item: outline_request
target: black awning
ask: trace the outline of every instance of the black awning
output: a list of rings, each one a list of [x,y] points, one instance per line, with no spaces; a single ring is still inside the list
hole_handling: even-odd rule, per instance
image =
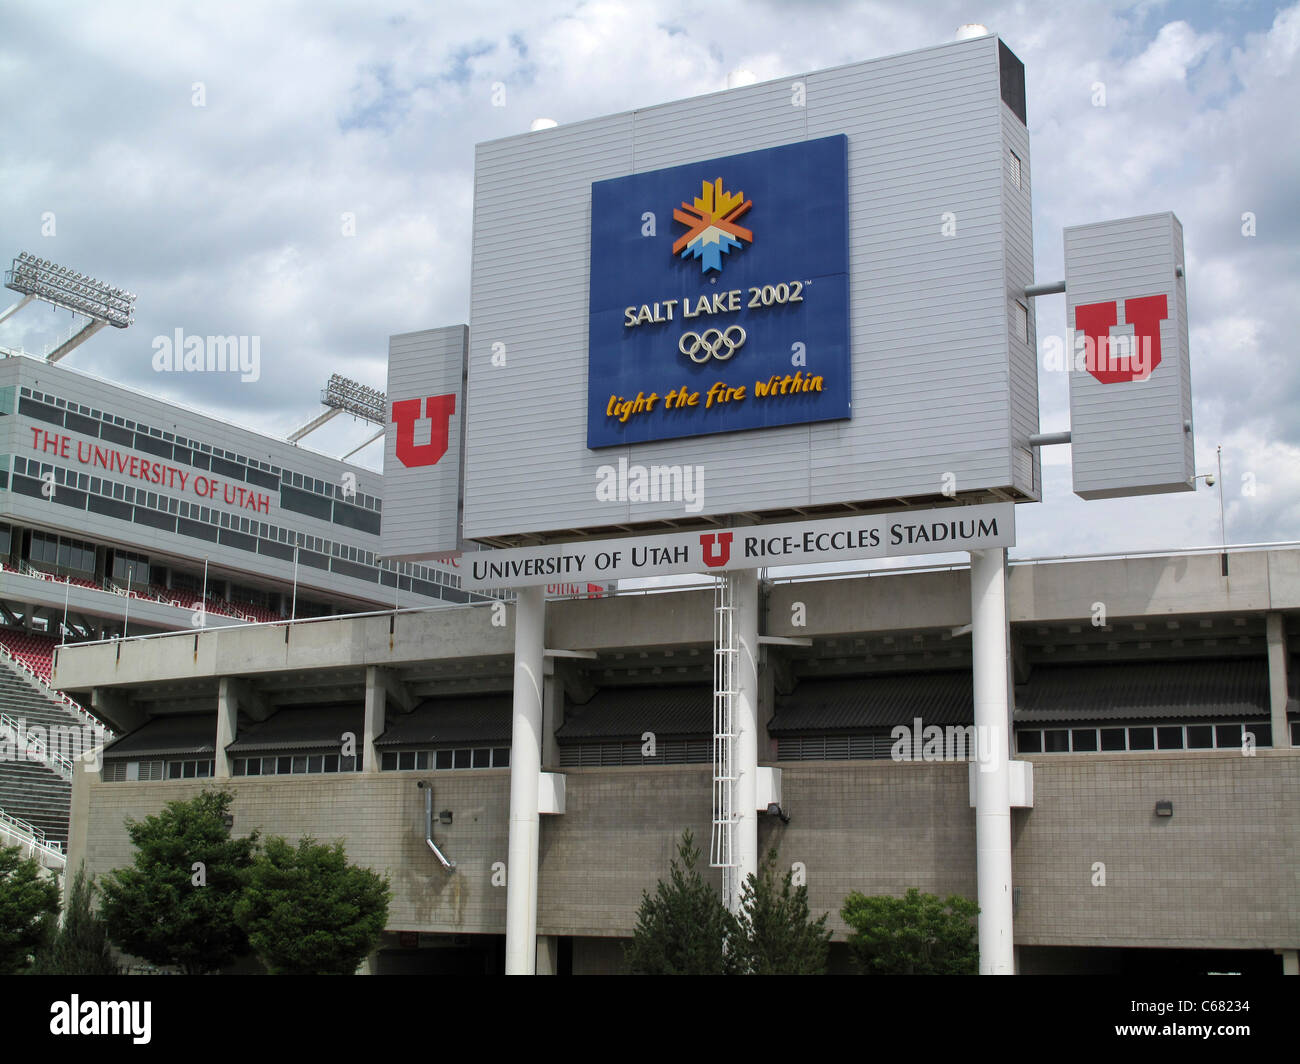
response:
[[[964,669],[939,672],[887,674],[831,679],[803,679],[792,694],[777,697],[775,714],[767,727],[772,736],[825,732],[847,732],[912,724],[917,717],[927,725],[964,725],[974,723],[972,674]]]
[[[460,743],[510,744],[511,739],[513,703],[511,694],[432,698],[424,701],[408,714],[388,713],[386,721],[386,729],[375,745],[381,748],[417,748]]]
[[[103,756],[107,760],[138,760],[143,758],[206,755],[215,754],[216,714],[197,714],[153,718],[105,748]]]
[[[282,709],[267,718],[244,729],[226,749],[231,754],[287,750],[304,751],[338,751],[344,743],[344,735],[350,733],[354,736],[356,748],[361,749],[365,708],[354,704]]]
[[[652,732],[660,739],[707,737],[712,734],[712,688],[699,685],[665,685],[656,687],[612,687],[601,689],[584,705],[565,705],[565,721],[555,734],[560,744],[594,741],[639,741],[645,732]]]
[[[1107,665],[1035,667],[1026,686],[1016,690],[1016,723],[1130,721],[1193,718],[1225,718],[1268,717],[1271,712],[1267,660],[1254,658],[1123,663]]]

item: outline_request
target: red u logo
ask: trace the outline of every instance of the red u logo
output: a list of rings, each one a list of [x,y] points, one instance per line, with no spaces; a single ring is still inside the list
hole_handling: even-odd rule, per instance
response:
[[[455,412],[455,394],[428,397],[425,400],[425,416],[431,419],[430,443],[417,446],[414,442],[415,424],[420,415],[420,399],[413,399],[394,401],[392,408],[392,419],[397,428],[396,443],[396,457],[405,467],[434,466],[445,454],[448,448],[450,416]]]
[[[730,549],[734,534],[730,532],[724,533],[701,534],[700,540],[703,551],[703,558],[705,565],[712,568],[723,566],[730,560]]]
[[[1125,322],[1134,326],[1133,343],[1137,349],[1131,354],[1112,357],[1109,330],[1117,324],[1117,301],[1111,301],[1075,306],[1076,329],[1084,332],[1091,357],[1086,368],[1101,384],[1145,380],[1162,361],[1160,323],[1168,317],[1167,295],[1161,295],[1126,298],[1125,303]]]

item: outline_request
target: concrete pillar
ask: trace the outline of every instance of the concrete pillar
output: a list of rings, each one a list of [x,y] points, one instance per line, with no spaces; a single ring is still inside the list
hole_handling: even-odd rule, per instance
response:
[[[542,764],[546,770],[559,770],[559,753],[555,732],[563,721],[563,708],[564,686],[562,677],[557,672],[555,660],[551,658],[546,658],[544,664],[543,707]]]
[[[1287,719],[1288,687],[1288,651],[1283,614],[1275,612],[1266,614],[1266,627],[1273,748],[1283,749],[1290,748],[1291,744]]]
[[[1008,622],[1005,581],[1005,549],[970,552],[974,714],[979,762],[976,774],[976,835],[979,962],[980,974],[1014,974],[1008,716]]]
[[[230,778],[230,760],[226,752],[226,746],[234,741],[237,736],[238,708],[237,684],[233,677],[221,677],[219,684],[219,691],[215,751],[214,778],[222,779]]]
[[[733,815],[735,819],[734,856],[736,863],[734,885],[734,907],[738,909],[742,888],[747,876],[758,872],[757,774],[759,751],[759,691],[758,666],[760,655],[758,632],[759,585],[757,570],[750,569],[727,573],[731,586],[734,625],[739,652],[736,668],[736,693],[733,710],[734,754],[733,766],[736,776],[733,793]]]
[[[69,822],[69,835],[66,850],[67,856],[63,881],[63,906],[66,911],[73,882],[78,868],[87,857],[90,808],[90,788],[102,782],[102,761],[92,766],[79,759],[74,761]],[[87,868],[90,875],[104,869]]]
[[[378,773],[380,769],[380,755],[374,744],[375,740],[382,735],[386,727],[386,687],[378,667],[369,665],[366,669],[365,701],[363,727],[363,757],[362,772],[367,773]]]
[[[515,611],[515,667],[513,689],[513,712],[506,913],[506,974],[533,975],[536,970],[536,923],[539,819],[538,808],[542,732],[545,598],[542,585],[518,590]]]
[[[558,975],[558,936],[550,935],[537,936],[536,963],[536,975]]]
[[[1285,949],[1277,951],[1281,954],[1283,963],[1283,975],[1296,976],[1300,975],[1300,950],[1294,949]]]

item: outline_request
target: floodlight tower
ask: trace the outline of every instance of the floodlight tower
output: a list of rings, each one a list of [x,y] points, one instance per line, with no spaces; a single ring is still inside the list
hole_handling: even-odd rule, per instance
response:
[[[386,397],[384,393],[338,374],[332,374],[321,394],[321,401],[328,409],[287,437],[288,442],[295,443],[339,414],[347,412],[379,426],[386,426]],[[384,434],[382,427],[380,432],[346,455],[346,459]]]
[[[0,323],[36,299],[88,318],[87,324],[48,354],[47,361],[55,363],[107,325],[124,329],[133,323],[133,306],[137,295],[21,251],[5,274],[5,286],[23,296],[19,302],[0,313]]]

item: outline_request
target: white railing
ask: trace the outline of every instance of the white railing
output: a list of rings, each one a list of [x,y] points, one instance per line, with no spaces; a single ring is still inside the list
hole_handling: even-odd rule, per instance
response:
[[[72,781],[74,766],[71,760],[49,750],[48,744],[39,738],[28,736],[25,720],[14,718],[6,713],[0,713],[0,729],[8,729],[12,734],[16,751],[22,751],[17,755],[16,760],[29,760],[26,755],[28,750],[34,750],[42,756],[38,762],[52,768],[68,782]]]
[[[734,911],[738,891],[734,845],[736,825],[733,798],[735,780],[733,719],[739,651],[735,629],[731,579],[725,573],[715,577],[713,712],[713,780],[710,864],[723,869],[723,900],[728,909]]]
[[[43,830],[0,809],[0,839],[8,846],[26,846],[29,858],[35,856],[37,849],[42,853],[42,865],[61,871],[66,867],[66,856],[61,842],[46,840]]]

